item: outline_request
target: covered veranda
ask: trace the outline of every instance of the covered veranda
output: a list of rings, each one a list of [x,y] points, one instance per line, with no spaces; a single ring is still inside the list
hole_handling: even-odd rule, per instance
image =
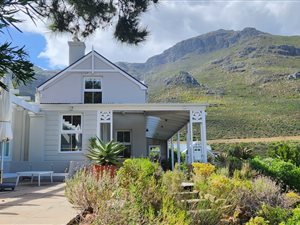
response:
[[[168,161],[170,156],[172,170],[174,168],[174,164],[176,163],[180,164],[180,157],[176,157],[179,161],[175,162],[174,158],[174,150],[176,147],[178,156],[183,149],[180,149],[180,136],[182,140],[181,130],[185,135],[185,139],[187,147],[186,162],[190,164],[195,161],[207,162],[207,151],[206,147],[207,143],[206,136],[206,114],[205,110],[208,105],[204,104],[156,104],[112,104],[90,105],[79,105],[81,104],[65,106],[74,111],[79,111],[83,109],[88,110],[97,110],[98,112],[97,122],[98,126],[98,136],[103,138],[101,126],[104,125],[108,125],[109,132],[108,139],[113,140],[115,137],[114,130],[121,121],[121,120],[116,121],[116,117],[124,115],[142,115],[145,119],[144,126],[145,135],[147,139],[147,155],[143,156],[149,156],[149,146],[154,146],[160,143],[164,143],[162,147],[161,157]],[[197,158],[194,154],[194,147],[193,143],[197,140],[201,147],[197,149]],[[55,106],[51,105],[41,107],[44,109],[50,109],[55,110]],[[133,120],[132,123],[137,123],[142,122]],[[175,144],[173,140],[178,141]],[[199,129],[196,129],[197,125]]]

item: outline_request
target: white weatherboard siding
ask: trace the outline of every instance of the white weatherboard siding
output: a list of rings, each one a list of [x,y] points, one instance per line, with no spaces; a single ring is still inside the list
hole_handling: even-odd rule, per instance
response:
[[[96,134],[97,119],[97,115],[96,111],[83,111],[55,112],[51,111],[45,113],[46,119],[46,127],[45,136],[47,137],[45,141],[45,150],[44,161],[68,161],[72,160],[77,161],[85,160],[86,159],[84,155],[87,151],[88,147],[88,142],[89,138],[95,136]],[[83,116],[82,125],[82,148],[83,148],[82,152],[60,152],[60,145],[61,123],[61,118],[63,114],[80,114]]]
[[[116,138],[116,131],[119,130],[129,130],[131,131],[132,151],[131,156],[134,157],[146,157],[147,155],[147,150],[146,143],[147,145],[145,134],[145,116],[142,114],[118,114],[114,113],[113,118],[114,138]]]
[[[111,73],[105,72],[107,73],[103,73],[102,84],[103,93],[102,91],[103,99],[103,103],[107,104],[116,103],[145,103],[146,101],[146,90],[143,90],[137,85],[127,78],[121,74],[116,72]]]
[[[46,88],[42,91],[40,91],[40,103],[82,103],[83,78],[81,73],[70,72],[64,76],[56,80],[50,87]]]

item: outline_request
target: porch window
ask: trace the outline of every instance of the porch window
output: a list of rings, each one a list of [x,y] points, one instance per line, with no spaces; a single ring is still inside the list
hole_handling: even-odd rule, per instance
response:
[[[119,154],[121,155],[119,156],[126,158],[130,158],[131,156],[131,145],[132,147],[131,140],[131,132],[128,130],[121,130],[116,132],[117,139],[117,143],[118,142],[122,144],[127,148]]]
[[[5,142],[4,146],[4,150],[3,148],[2,150],[3,144],[4,143],[0,142],[0,152],[1,154],[3,149],[4,153],[4,157],[7,158],[9,157],[9,142]],[[0,153],[0,157],[1,159],[1,155]]]
[[[62,118],[61,130],[61,134],[60,151],[63,152],[72,152],[81,151],[82,149],[82,116],[80,115],[63,115]]]
[[[96,78],[90,77],[84,79],[84,103],[93,104],[97,104],[102,103],[102,83],[100,78]]]

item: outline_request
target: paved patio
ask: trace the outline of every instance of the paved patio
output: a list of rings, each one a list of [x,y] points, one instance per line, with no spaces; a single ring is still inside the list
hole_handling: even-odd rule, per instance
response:
[[[64,195],[64,191],[65,183],[42,183],[39,188],[36,183],[31,184],[27,183],[16,187],[15,191],[10,191],[0,192],[0,224],[21,224],[19,225],[28,224],[52,224],[50,225],[66,224],[74,217],[77,215],[77,211],[73,208]]]

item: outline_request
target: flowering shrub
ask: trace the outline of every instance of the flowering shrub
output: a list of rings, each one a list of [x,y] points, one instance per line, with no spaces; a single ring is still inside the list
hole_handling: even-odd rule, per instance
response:
[[[266,220],[262,217],[254,217],[256,218],[251,218],[249,222],[246,223],[246,225],[268,225],[271,224],[267,221],[264,221]]]
[[[192,163],[193,169],[194,174],[197,176],[204,176],[202,177],[206,178],[212,174],[215,170],[215,166],[209,163]]]

